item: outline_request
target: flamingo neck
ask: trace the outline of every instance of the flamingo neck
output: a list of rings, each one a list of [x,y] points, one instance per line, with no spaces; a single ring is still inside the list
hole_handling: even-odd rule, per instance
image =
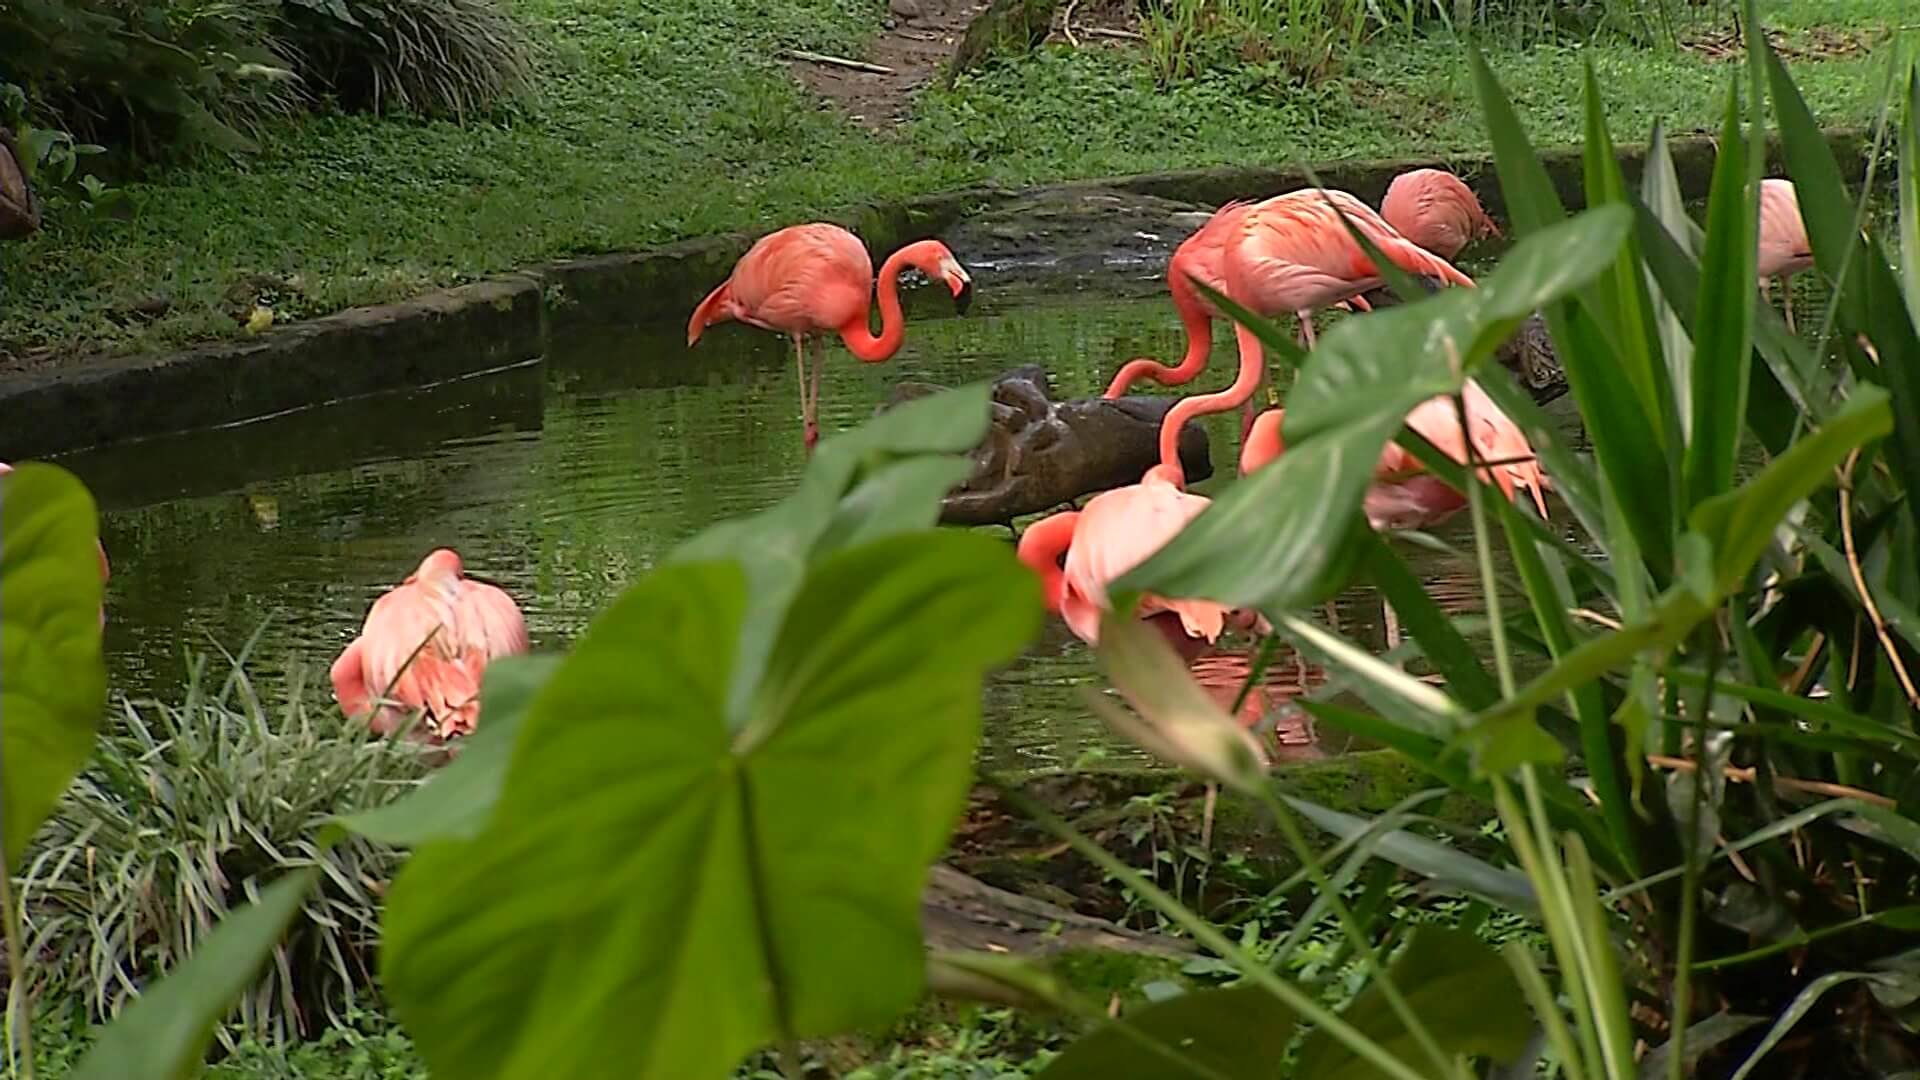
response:
[[[1030,526],[1021,537],[1017,552],[1019,560],[1033,570],[1040,578],[1046,609],[1057,616],[1062,613],[1066,591],[1063,561],[1071,545],[1079,515],[1079,511],[1068,511],[1053,515]]]
[[[1282,426],[1284,413],[1283,409],[1269,409],[1257,416],[1244,442],[1240,459],[1240,471],[1243,476],[1248,475],[1277,458],[1283,452]]]
[[[1159,433],[1160,464],[1178,475],[1182,474],[1179,450],[1179,439],[1185,424],[1196,417],[1235,409],[1252,397],[1261,382],[1265,368],[1263,349],[1254,333],[1246,327],[1236,325],[1236,337],[1239,349],[1240,365],[1235,381],[1225,390],[1212,394],[1188,397],[1177,402],[1165,417]]]
[[[904,315],[899,296],[899,274],[914,261],[914,244],[895,252],[883,262],[878,275],[878,302],[881,318],[881,331],[877,336],[872,333],[865,308],[839,330],[843,343],[858,360],[869,363],[882,362],[893,358],[904,341]]]
[[[1169,273],[1169,289],[1187,338],[1186,352],[1178,365],[1170,366],[1148,357],[1131,360],[1121,368],[1110,384],[1104,396],[1112,400],[1124,396],[1132,383],[1146,378],[1162,385],[1182,385],[1197,377],[1204,369],[1212,348],[1212,319],[1187,278],[1185,269],[1177,264]]]

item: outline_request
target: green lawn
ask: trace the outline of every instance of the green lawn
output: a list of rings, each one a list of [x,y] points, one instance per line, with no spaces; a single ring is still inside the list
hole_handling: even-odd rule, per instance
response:
[[[1306,88],[1256,65],[1158,90],[1134,50],[1047,51],[1018,64],[1001,63],[921,100],[914,120],[895,136],[870,135],[801,94],[774,57],[783,46],[856,54],[887,8],[881,0],[686,0],[660,5],[621,0],[508,0],[533,29],[539,55],[535,90],[488,120],[466,124],[318,115],[270,135],[257,155],[175,166],[128,187],[131,216],[93,221],[72,213],[33,241],[0,246],[0,364],[8,356],[152,348],[235,334],[256,293],[267,293],[282,321],[393,299],[544,259],[636,247],[725,229],[772,227],[869,198],[918,194],[984,180],[1019,183],[1197,165],[1476,151],[1484,145],[1457,45],[1440,39],[1375,38],[1336,76]],[[1711,125],[1729,68],[1689,52],[1655,53],[1615,44],[1587,49],[1601,72],[1620,139],[1641,138],[1655,117],[1682,131]],[[1576,139],[1581,50],[1553,47],[1499,51],[1491,56],[1542,143]],[[1877,112],[1886,47],[1801,65],[1796,72],[1813,106],[1827,123],[1861,124]],[[1847,27],[1871,37],[1897,22],[1898,0],[1779,0],[1780,23],[1796,41],[1812,27]]]

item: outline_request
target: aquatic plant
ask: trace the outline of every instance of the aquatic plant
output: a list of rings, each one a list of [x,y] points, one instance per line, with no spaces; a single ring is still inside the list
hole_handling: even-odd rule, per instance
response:
[[[369,739],[362,727],[344,722],[324,690],[312,692],[298,675],[275,703],[260,700],[246,672],[244,650],[223,677],[210,673],[204,656],[191,661],[186,687],[178,703],[121,700],[87,767],[65,794],[29,847],[18,885],[30,991],[41,1002],[78,1004],[90,1020],[105,1020],[194,951],[229,913],[255,897],[262,884],[290,872],[317,867],[324,875],[275,951],[275,964],[241,996],[231,1022],[241,1032],[268,1040],[315,1034],[337,1019],[371,985],[383,893],[400,860],[394,849],[358,837],[327,845],[318,837],[337,814],[386,804],[410,791],[429,767],[413,741]]]

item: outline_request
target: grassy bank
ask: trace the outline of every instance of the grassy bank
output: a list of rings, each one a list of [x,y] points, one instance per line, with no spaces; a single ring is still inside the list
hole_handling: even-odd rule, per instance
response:
[[[952,89],[923,94],[910,121],[886,136],[865,131],[799,90],[777,57],[784,47],[856,55],[887,8],[874,0],[776,0],[746,7],[715,0],[640,6],[618,0],[516,0],[537,44],[534,89],[489,117],[467,123],[324,114],[266,132],[258,154],[175,165],[125,187],[126,203],[114,216],[69,209],[35,239],[0,246],[0,367],[89,351],[149,348],[234,335],[258,298],[282,321],[405,296],[548,258],[629,248],[726,229],[770,227],[864,199],[910,195],[984,180],[1017,183],[1205,164],[1476,151],[1484,147],[1456,43],[1391,34],[1368,41],[1334,76],[1305,85],[1274,66],[1250,63],[1160,88],[1138,47],[1049,48],[1022,62],[992,64]],[[1897,20],[1894,0],[1801,0],[1771,5],[1789,40],[1816,44],[1798,75],[1824,122],[1861,123],[1875,111],[1880,83],[1872,44]],[[1586,48],[1601,69],[1619,131],[1642,131],[1657,117],[1679,131],[1710,126],[1728,66],[1696,50],[1651,51],[1618,42]],[[1541,141],[1574,142],[1581,49],[1512,49],[1490,40],[1495,62]]]

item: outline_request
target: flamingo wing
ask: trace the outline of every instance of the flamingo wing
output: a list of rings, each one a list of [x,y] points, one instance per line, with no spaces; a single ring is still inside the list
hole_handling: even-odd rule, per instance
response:
[[[868,309],[873,286],[873,270],[870,256],[856,236],[839,226],[820,223],[785,228],[760,239],[736,265],[728,284],[728,295],[740,321],[782,332],[803,334],[833,331],[860,317]]]

